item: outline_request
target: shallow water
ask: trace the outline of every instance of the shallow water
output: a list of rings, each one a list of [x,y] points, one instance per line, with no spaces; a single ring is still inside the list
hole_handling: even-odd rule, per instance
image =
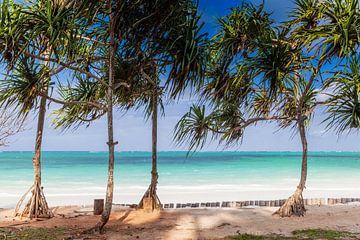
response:
[[[285,198],[294,191],[299,179],[301,163],[301,153],[289,152],[207,152],[197,153],[187,157],[185,152],[161,152],[158,157],[159,167],[159,195],[163,202],[218,201],[256,199],[274,199]],[[42,164],[43,186],[50,205],[79,204],[90,204],[94,198],[104,197],[106,184],[107,158],[107,152],[44,152],[42,156]],[[360,188],[358,184],[360,177],[360,153],[328,152],[311,152],[309,156],[308,182],[305,197],[360,197]],[[141,197],[150,181],[151,161],[151,152],[117,152],[116,156],[115,175],[115,203],[136,203]],[[14,206],[16,202],[25,191],[31,186],[33,177],[32,160],[33,152],[0,152],[0,207]]]

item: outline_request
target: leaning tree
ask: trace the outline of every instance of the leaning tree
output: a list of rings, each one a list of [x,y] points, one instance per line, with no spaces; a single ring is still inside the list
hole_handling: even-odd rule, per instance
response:
[[[170,68],[165,84],[171,90],[172,96],[177,96],[182,93],[185,86],[195,85],[199,79],[197,72],[203,67],[198,62],[202,47],[198,46],[203,37],[197,30],[198,19],[194,2],[185,0],[181,1],[161,0],[157,1],[137,1],[136,3],[128,1],[107,1],[103,11],[98,11],[92,16],[90,26],[92,35],[91,39],[97,44],[96,55],[104,56],[104,60],[85,65],[81,68],[74,69],[76,81],[72,81],[68,84],[62,87],[59,93],[62,98],[63,102],[76,102],[80,101],[97,103],[106,107],[102,109],[80,104],[66,104],[59,110],[55,123],[60,127],[72,127],[91,122],[106,114],[108,119],[108,132],[109,158],[108,181],[105,208],[100,221],[96,226],[95,230],[101,230],[108,220],[110,215],[113,197],[114,147],[116,143],[113,138],[113,110],[116,106],[121,107],[127,107],[137,101],[140,96],[138,94],[144,85],[150,85],[154,90],[154,69],[158,68],[157,75]]]
[[[300,181],[295,192],[276,213],[281,216],[304,215],[305,209],[302,193],[305,187],[307,176],[307,159],[308,147],[306,135],[306,128],[310,121],[315,108],[320,103],[315,99],[322,84],[321,74],[324,65],[333,63],[342,59],[355,49],[359,41],[359,34],[357,30],[359,26],[359,11],[355,1],[330,1],[298,0],[292,15],[292,20],[276,27],[269,19],[269,15],[263,11],[263,6],[257,7],[247,4],[232,10],[231,14],[219,20],[220,32],[214,39],[211,50],[213,55],[207,75],[208,81],[202,94],[208,101],[204,103],[212,108],[211,112],[207,113],[204,106],[194,106],[183,117],[176,126],[175,141],[182,143],[189,141],[192,148],[202,147],[208,138],[224,141],[228,144],[235,143],[242,139],[245,128],[261,121],[276,121],[281,128],[293,127],[299,134],[302,146],[302,164]]]
[[[357,0],[328,0],[324,1],[306,0],[295,0],[296,7],[292,17],[294,18],[288,23],[293,29],[293,44],[296,45],[303,43],[310,60],[305,72],[300,77],[306,79],[303,92],[300,96],[297,106],[297,124],[303,148],[303,154],[301,175],[301,179],[296,191],[277,212],[281,216],[291,216],[292,214],[303,216],[305,212],[305,208],[302,198],[302,192],[304,189],[307,176],[307,141],[304,123],[306,122],[307,118],[306,114],[300,114],[300,109],[302,109],[310,95],[315,94],[314,99],[320,91],[312,91],[315,87],[319,89],[323,89],[333,85],[332,81],[336,82],[337,78],[331,77],[324,83],[322,75],[327,74],[336,76],[342,73],[341,66],[339,70],[338,64],[357,52],[360,42],[360,7]],[[321,104],[328,104],[328,102],[314,101],[311,108],[313,112],[315,107]],[[323,69],[329,66],[334,67],[336,71],[329,73]],[[332,112],[332,108],[328,108]]]
[[[58,75],[65,69],[78,61],[75,57],[79,55],[86,56],[86,48],[77,42],[75,46],[72,38],[78,34],[79,30],[78,17],[86,12],[90,4],[65,1],[45,0],[30,4],[17,4],[11,0],[2,2],[0,10],[0,43],[1,63],[5,65],[6,71],[5,78],[1,83],[0,101],[3,107],[12,107],[20,118],[26,117],[30,111],[34,110],[38,112],[37,129],[35,143],[35,151],[33,160],[34,170],[34,184],[20,200],[16,208],[16,215],[25,216],[30,218],[49,217],[53,215],[49,209],[43,191],[41,183],[41,149],[47,104],[47,100],[51,98],[51,90],[54,86],[51,78]],[[31,192],[31,197],[20,214],[19,209],[28,192]],[[64,59],[72,64],[63,64]]]

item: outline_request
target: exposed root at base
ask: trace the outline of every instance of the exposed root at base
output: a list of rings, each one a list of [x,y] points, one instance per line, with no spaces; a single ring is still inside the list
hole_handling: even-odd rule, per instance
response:
[[[22,197],[18,203],[15,209],[15,216],[24,217],[31,218],[29,219],[38,218],[50,218],[54,216],[53,214],[49,208],[43,192],[43,188],[38,184],[35,183]],[[21,206],[24,200],[25,199],[29,192],[31,192],[31,196],[28,202],[22,211],[20,211]]]
[[[155,187],[150,184],[149,188],[148,189],[145,193],[140,202],[138,205],[138,209],[150,210],[151,211],[157,210],[161,210],[161,203],[159,197],[158,197],[156,192]]]
[[[302,189],[298,188],[293,195],[289,197],[286,201],[273,215],[278,215],[281,217],[290,217],[294,215],[299,217],[304,216],[306,211],[302,194]]]

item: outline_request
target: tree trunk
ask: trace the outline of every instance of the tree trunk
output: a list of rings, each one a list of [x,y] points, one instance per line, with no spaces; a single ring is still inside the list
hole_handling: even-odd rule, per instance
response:
[[[294,194],[290,197],[287,200],[274,214],[277,214],[282,217],[289,217],[293,215],[298,216],[304,216],[306,211],[304,203],[302,194],[305,187],[307,175],[307,161],[308,149],[307,144],[306,133],[304,124],[304,120],[301,115],[298,120],[298,127],[302,145],[302,159],[301,178],[296,190]]]
[[[15,209],[15,214],[16,216],[32,218],[48,218],[53,217],[53,213],[51,212],[49,208],[43,192],[43,188],[41,185],[41,150],[43,134],[45,118],[46,110],[46,102],[47,104],[46,96],[42,96],[40,102],[37,129],[35,147],[35,151],[33,159],[34,175],[34,183],[27,193],[24,194],[18,203]],[[31,196],[28,202],[22,212],[19,211],[22,204],[27,195],[31,190]],[[47,96],[48,93],[48,84],[47,82],[44,91]],[[45,62],[45,66],[49,66],[49,62]]]
[[[157,195],[158,172],[157,171],[157,126],[158,104],[158,86],[154,84],[154,87],[152,99],[152,165],[151,178],[151,182],[147,190],[139,203],[138,208],[152,211],[161,209],[161,204],[160,200]]]
[[[111,1],[108,1],[110,12],[110,40],[109,63],[109,76],[107,92],[107,111],[108,133],[108,149],[109,153],[108,160],[108,172],[107,189],[106,194],[105,207],[103,212],[101,216],[100,222],[96,225],[95,230],[101,231],[108,221],[111,213],[113,198],[114,181],[113,177],[114,171],[114,164],[115,154],[114,149],[116,144],[118,143],[114,142],[113,131],[113,95],[114,73],[115,52],[116,50],[115,40],[114,17],[113,17]]]

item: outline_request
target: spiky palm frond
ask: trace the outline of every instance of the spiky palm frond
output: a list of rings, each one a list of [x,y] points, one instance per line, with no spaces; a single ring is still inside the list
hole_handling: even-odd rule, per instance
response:
[[[268,116],[271,112],[273,103],[270,98],[269,100],[268,93],[265,91],[259,91],[261,92],[256,92],[252,100],[251,113],[252,115],[257,116]]]
[[[211,74],[211,76],[208,80],[205,87],[203,87],[203,93],[204,98],[210,98],[215,100],[226,99],[226,101],[239,102],[237,103],[246,105],[251,97],[254,89],[254,79],[255,75],[253,70],[244,62],[236,66],[235,72],[230,72],[224,75],[220,73],[214,73],[215,69]],[[223,76],[221,77],[214,77],[216,76]]]
[[[0,82],[0,102],[3,107],[7,108],[11,107],[18,110],[18,115],[26,115],[32,110],[38,108],[38,103],[39,93],[44,92],[45,86],[50,85],[49,79],[46,78],[46,74],[48,73],[48,69],[42,65],[40,65],[31,59],[25,58],[21,58],[15,66],[15,67],[5,79]]]
[[[197,11],[197,7],[193,1],[185,0],[178,1],[168,0],[158,0],[154,1],[137,1],[136,3],[125,1],[118,7],[125,9],[129,9],[129,11],[122,11],[119,17],[119,31],[126,34],[121,36],[122,40],[119,47],[127,49],[126,58],[136,58],[141,59],[143,66],[148,65],[156,65],[159,73],[166,76],[165,87],[170,94],[172,98],[176,98],[184,92],[184,89],[195,89],[201,85],[207,60],[207,34],[201,30],[200,18]]]
[[[317,45],[319,50],[321,53],[321,59],[328,59],[332,57],[338,57],[342,58],[357,51],[360,43],[360,10],[357,0],[327,0],[322,3],[323,7],[323,18],[319,19],[322,23],[316,27],[304,33],[310,36],[309,40]]]
[[[226,146],[236,144],[243,139],[244,129],[240,126],[245,123],[245,121],[242,114],[237,105],[229,102],[221,102],[216,107],[215,105],[207,115],[206,110],[204,105],[201,106],[193,105],[190,109],[180,120],[177,124],[174,131],[174,141],[179,144],[189,144],[189,149],[194,151],[200,149],[209,141],[217,139]]]
[[[211,133],[210,126],[212,126],[212,122],[213,120],[211,116],[207,116],[205,112],[205,106],[199,106],[193,105],[190,109],[180,120],[175,126],[174,135],[174,139],[178,144],[182,144],[189,143],[189,150],[196,150],[203,147],[208,139],[208,138]]]
[[[233,96],[239,100],[238,102],[246,106],[254,95],[255,89],[266,93],[270,103],[276,100],[277,96],[282,94],[284,88],[290,84],[292,80],[292,76],[297,69],[300,69],[306,60],[301,51],[301,45],[293,44],[293,39],[289,37],[289,29],[273,29],[267,30],[266,34],[259,36],[256,45],[256,51],[244,58],[234,58],[228,62],[236,61],[223,69],[220,68],[219,64],[210,64],[211,71],[208,74],[209,80],[205,89],[205,96],[217,99],[221,99],[225,98],[229,100],[229,95]]]
[[[314,86],[311,86],[309,90],[305,93],[307,83],[301,75],[299,78],[299,83],[287,88],[285,93],[279,104],[277,109],[279,113],[279,115],[285,117],[285,118],[278,123],[281,128],[286,128],[292,125],[294,129],[298,126],[294,125],[297,123],[299,111],[299,103],[302,96],[303,98],[303,102],[301,110],[301,115],[303,119],[305,126],[309,126],[314,113],[314,110],[317,104],[316,97],[318,93]]]
[[[348,131],[352,129],[360,129],[360,66],[358,57],[353,57],[348,65],[344,66],[344,70],[342,70],[327,80],[327,84],[326,87],[331,89],[331,92],[327,101],[327,109],[328,117],[323,121],[327,123],[327,129],[335,129],[338,134]]]
[[[12,68],[20,54],[25,37],[26,29],[23,28],[21,23],[24,15],[22,12],[23,8],[21,4],[17,4],[13,1],[9,0],[4,0],[0,5],[0,62],[5,61],[8,65],[8,69]]]
[[[274,29],[270,34],[263,36],[256,55],[249,59],[249,68],[254,69],[255,75],[260,77],[260,83],[261,89],[266,89],[269,98],[276,100],[277,96],[282,93],[283,89],[293,81],[291,77],[295,72],[296,70],[300,69],[305,59],[303,58],[300,45],[293,46],[291,37],[288,39],[289,29],[281,29],[283,30]]]
[[[218,19],[220,30],[218,34],[214,38],[213,50],[221,53],[221,55],[228,56],[235,55],[242,52],[246,54],[246,51],[253,51],[256,47],[256,42],[259,36],[264,35],[269,28],[272,22],[269,17],[271,15],[264,11],[264,5],[256,6],[255,5],[243,2],[241,6],[237,8],[232,8],[230,14],[222,18]]]
[[[181,23],[174,27],[170,28],[168,44],[165,55],[168,61],[171,63],[168,78],[165,85],[173,98],[182,94],[185,89],[193,89],[197,90],[202,84],[205,76],[205,69],[208,58],[208,47],[207,34],[201,32],[202,26],[204,25],[199,23],[200,19],[195,8],[192,7],[190,12]]]
[[[317,0],[295,0],[294,2],[295,6],[294,10],[290,13],[290,17],[292,18],[287,24],[291,25],[292,24],[296,24],[300,26],[295,31],[300,32],[308,30],[313,28],[317,26],[321,20],[323,16],[324,5],[323,5],[321,1]]]
[[[56,128],[68,129],[71,128],[76,128],[82,125],[90,124],[93,121],[99,118],[105,114],[105,111],[86,104],[65,104],[61,109],[54,111],[55,119],[54,117],[53,123]],[[86,103],[92,102],[93,103],[97,103],[105,101],[105,88],[101,86],[99,82],[92,80],[88,78],[85,78],[80,75],[76,75],[77,81],[75,84],[68,83],[68,84],[59,87],[59,94],[61,99],[65,102],[70,103],[76,101]]]
[[[207,73],[208,82],[204,93],[205,97],[211,97],[216,99],[226,97],[233,94],[240,95],[245,98],[249,91],[249,86],[251,86],[256,76],[251,68],[244,62],[248,58],[256,54],[258,50],[260,38],[268,34],[271,29],[271,21],[268,13],[263,10],[264,5],[256,6],[251,4],[243,3],[240,7],[231,9],[230,14],[218,20],[220,29],[218,34],[214,38],[211,47],[211,57],[208,64]],[[236,91],[231,91],[236,89]]]
[[[158,67],[159,71],[164,72],[167,70],[167,78],[164,85],[165,89],[169,94],[171,98],[176,98],[183,94],[185,89],[194,90],[198,90],[202,84],[205,76],[205,69],[208,58],[208,43],[207,34],[202,31],[203,24],[200,23],[200,17],[198,14],[196,6],[190,1],[187,1],[187,4],[183,4],[181,8],[175,11],[170,21],[166,24],[167,28],[163,34],[162,32],[158,44],[160,44],[157,49],[159,50],[159,56],[162,60],[163,64]]]
[[[82,36],[91,35],[84,21],[85,16],[84,11],[91,11],[89,10],[93,4],[91,0],[81,1],[74,1],[66,0],[62,1],[46,0],[41,0],[33,3],[22,10],[23,14],[22,27],[27,30],[26,36],[27,42],[31,43],[32,50],[37,49],[39,54],[51,50],[50,55],[54,56],[58,59],[66,59],[66,62],[73,60],[77,57],[82,56],[82,58],[86,58],[92,54],[97,46],[91,47],[96,43],[83,40]]]
[[[224,145],[229,146],[233,144],[237,144],[242,141],[245,129],[240,126],[245,122],[243,114],[240,110],[238,104],[231,102],[224,101],[217,105],[213,111],[210,115],[213,120],[213,126],[212,128],[214,136],[215,137],[219,138],[220,142],[226,144]]]

